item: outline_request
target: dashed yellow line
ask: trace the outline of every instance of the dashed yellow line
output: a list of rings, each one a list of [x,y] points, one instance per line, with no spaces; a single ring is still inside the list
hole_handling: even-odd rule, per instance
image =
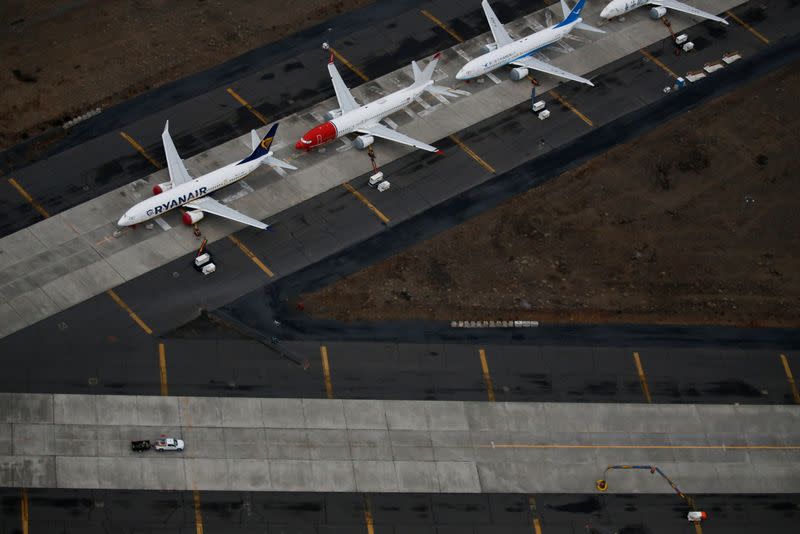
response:
[[[158,169],[163,167],[152,157],[149,154],[142,145],[141,145],[129,135],[122,131],[120,133],[121,137],[125,140],[154,166]]]
[[[634,352],[633,355],[634,360],[643,393],[648,403],[652,403],[652,400],[647,381],[641,362],[640,357],[638,352]]]
[[[496,173],[495,169],[489,164],[479,156],[470,148],[458,138],[454,135],[449,135],[450,139],[460,148],[468,155],[490,173]]]
[[[251,251],[248,247],[237,238],[233,235],[228,235],[228,238],[247,256],[266,274],[270,277],[274,277],[274,273]]]
[[[200,502],[200,492],[194,488],[193,492],[194,514],[195,518],[196,534],[203,534],[204,530],[202,514]]]
[[[330,50],[337,59],[346,66],[353,72],[365,81],[369,81],[369,77],[368,77],[337,51],[332,47],[330,47]]]
[[[703,532],[701,524],[698,522],[694,522],[696,523],[693,523],[696,534],[703,534]]]
[[[551,90],[550,93],[552,96],[576,115],[588,125],[592,128],[594,126],[592,121],[585,115],[578,110],[562,96],[554,90]]]
[[[21,186],[14,178],[9,178],[8,183],[17,190],[17,191],[27,202],[31,204],[34,209],[41,215],[45,218],[49,218],[50,214]]]
[[[490,402],[495,402],[495,394],[492,381],[489,370],[486,354],[484,349],[479,349],[479,354],[484,382],[487,390],[487,397]]]
[[[324,345],[320,347],[320,353],[321,357],[325,388],[328,399],[334,399],[333,394],[332,383],[329,364],[328,356],[327,347]]]
[[[766,37],[733,13],[733,12],[729,10],[725,12],[735,21],[739,24],[746,29],[758,39],[762,41],[765,44],[769,44],[770,41]]]
[[[248,102],[231,88],[230,87],[226,89],[230,95],[255,116],[265,125],[269,124],[269,123],[265,116],[257,110]]]
[[[108,289],[106,292],[121,308],[129,314],[129,315],[146,334],[152,335],[153,331],[121,298],[113,289]]]
[[[640,53],[644,56],[650,61],[659,67],[663,70],[668,74],[677,80],[678,77],[675,72],[670,69],[667,65],[654,56],[647,50],[641,49]]]
[[[359,200],[366,206],[385,224],[389,223],[390,219],[384,214],[375,206],[362,194],[358,191],[350,184],[350,183],[346,182],[341,185],[355,196]]]
[[[370,498],[366,495],[364,495],[364,510],[365,522],[368,534],[374,534],[374,523],[371,508]]]
[[[450,28],[439,19],[432,14],[426,10],[423,9],[419,11],[421,14],[429,19],[445,31],[457,41],[460,43],[464,43],[464,39],[456,32]]]
[[[168,394],[167,372],[166,363],[166,358],[165,347],[164,343],[159,343],[158,349],[159,351],[160,384],[160,392],[162,396],[167,396]]]
[[[21,488],[21,524],[22,534],[29,534],[29,503],[28,496],[26,488]]]
[[[800,394],[787,358],[783,353],[780,356],[785,372],[788,381],[790,385],[794,401],[796,404],[800,404]]]

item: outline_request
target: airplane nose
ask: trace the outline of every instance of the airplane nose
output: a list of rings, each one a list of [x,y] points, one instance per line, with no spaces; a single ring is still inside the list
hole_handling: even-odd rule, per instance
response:
[[[601,18],[605,18],[605,19],[609,18],[610,13],[608,12],[610,11],[608,6],[607,6],[601,10],[600,14]]]
[[[467,76],[463,69],[459,70],[455,77],[458,80],[463,80],[467,79]]]
[[[121,227],[127,226],[127,219],[128,219],[127,215],[124,215],[118,220],[117,225]]]

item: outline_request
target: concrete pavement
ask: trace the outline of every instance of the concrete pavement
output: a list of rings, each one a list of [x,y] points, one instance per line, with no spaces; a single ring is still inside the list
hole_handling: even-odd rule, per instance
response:
[[[501,403],[465,402],[53,395],[1,394],[0,405],[0,485],[49,488],[277,491],[479,493],[591,492],[608,464],[630,463],[657,464],[689,493],[788,493],[800,491],[800,406],[781,406]],[[625,493],[667,493],[673,491],[664,481],[645,472],[613,472],[609,478],[610,491]],[[188,446],[185,453],[132,453],[129,441],[136,439],[154,439],[163,434],[184,438]]]

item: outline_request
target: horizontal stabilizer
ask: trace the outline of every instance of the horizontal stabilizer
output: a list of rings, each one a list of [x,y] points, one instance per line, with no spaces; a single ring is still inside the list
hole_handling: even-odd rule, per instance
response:
[[[264,163],[268,165],[273,167],[277,167],[290,170],[297,170],[297,167],[294,166],[278,158],[269,155],[264,159]]]
[[[598,33],[606,33],[605,31],[599,28],[590,25],[583,22],[579,22],[581,23],[576,24],[575,28],[587,31]]]

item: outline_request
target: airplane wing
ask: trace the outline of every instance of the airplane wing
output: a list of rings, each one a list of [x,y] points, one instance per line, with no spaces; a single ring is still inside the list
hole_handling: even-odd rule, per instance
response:
[[[192,180],[191,176],[189,175],[181,158],[180,157],[168,131],[169,121],[167,121],[162,135],[162,139],[167,161],[169,174],[173,187],[183,184]]]
[[[399,143],[405,145],[431,152],[440,152],[437,148],[400,133],[381,124],[375,124],[370,126],[359,128],[358,133],[367,134]]]
[[[215,215],[258,228],[262,230],[267,229],[268,225],[253,218],[247,216],[207,196],[187,203],[184,206]]]
[[[729,25],[728,21],[713,14],[674,0],[651,0],[650,4],[659,6],[707,19],[713,20],[724,24]]]
[[[482,5],[494,39],[498,47],[511,43],[513,40],[503,25],[499,20],[490,6],[488,0],[483,0]]]
[[[343,114],[359,107],[359,105],[350,92],[343,80],[335,65],[332,52],[330,58],[328,65],[328,69],[339,105],[339,106]]]
[[[559,68],[540,60],[534,58],[530,56],[526,56],[510,63],[513,65],[524,67],[534,70],[554,75],[560,77],[594,86],[594,84],[589,80]]]

